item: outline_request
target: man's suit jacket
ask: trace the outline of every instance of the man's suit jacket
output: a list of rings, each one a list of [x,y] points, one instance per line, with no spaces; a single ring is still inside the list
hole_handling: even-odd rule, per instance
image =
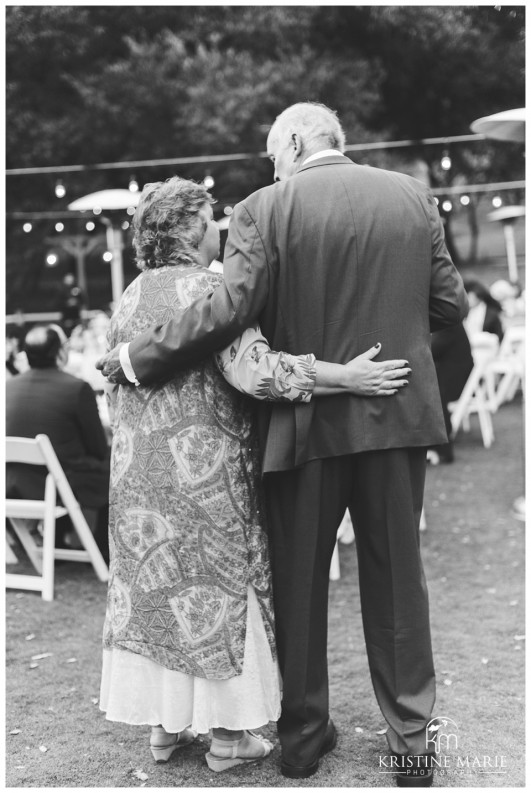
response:
[[[299,354],[312,352],[321,360],[344,363],[381,341],[381,358],[407,358],[413,370],[409,385],[393,397],[367,398],[345,395],[314,399],[308,406],[275,404],[260,411],[265,472],[292,468],[312,459],[378,449],[439,444],[447,441],[430,344],[430,331],[458,323],[468,312],[464,287],[446,249],[442,224],[432,196],[423,183],[401,174],[358,165],[341,155],[312,160],[291,178],[259,190],[234,208],[224,258],[224,285],[168,323],[145,333],[130,344],[130,357],[139,381],[148,382],[225,344],[257,318],[273,349]]]
[[[29,370],[8,380],[6,384],[6,435],[32,438],[41,433],[48,435],[74,492],[82,506],[99,508],[108,502],[109,473],[109,451],[93,390],[86,382],[55,368]],[[13,497],[41,498],[43,494],[45,474],[39,467],[10,464],[6,476],[6,492]]]
[[[459,399],[468,378],[474,365],[470,342],[464,326],[460,324],[437,331],[432,334],[431,346],[442,400],[444,404]]]

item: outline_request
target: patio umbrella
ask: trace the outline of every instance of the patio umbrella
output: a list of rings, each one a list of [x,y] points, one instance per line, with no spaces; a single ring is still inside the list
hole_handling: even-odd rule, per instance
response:
[[[525,140],[525,108],[520,108],[500,112],[480,118],[472,122],[470,126],[473,132],[478,134],[482,134],[486,137],[498,140],[523,143]]]
[[[488,138],[510,142],[524,143],[525,139],[525,108],[518,108],[493,114],[473,121],[470,126],[473,132],[482,134]],[[511,281],[518,280],[516,257],[514,249],[514,239],[513,224],[517,217],[525,214],[525,209],[521,207],[506,207],[490,214],[489,221],[500,220],[504,229],[510,276]]]
[[[105,225],[107,229],[107,244],[112,254],[111,265],[112,298],[115,303],[119,300],[122,294],[124,285],[122,252],[123,248],[123,239],[120,212],[137,206],[140,198],[140,193],[122,189],[108,189],[86,195],[74,201],[68,205],[68,209],[74,211],[93,211]]]
[[[79,211],[84,211],[97,209],[104,210],[117,210],[126,209],[131,206],[134,207],[139,203],[140,193],[130,191],[126,189],[107,189],[86,195],[74,201],[68,205],[68,210]]]

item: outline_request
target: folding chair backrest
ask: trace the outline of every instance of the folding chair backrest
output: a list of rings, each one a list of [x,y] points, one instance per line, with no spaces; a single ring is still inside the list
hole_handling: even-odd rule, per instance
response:
[[[16,463],[33,464],[41,466],[46,466],[55,483],[58,492],[64,505],[72,516],[72,512],[81,513],[80,505],[75,497],[50,440],[47,435],[39,434],[35,439],[18,437],[6,437],[6,463]],[[84,517],[80,518],[85,521]]]
[[[505,331],[499,350],[499,357],[510,357],[516,354],[523,353],[523,348],[525,341],[525,326],[521,325],[516,326],[509,326]]]
[[[70,485],[68,481],[49,438],[45,434],[36,435],[36,439],[49,471],[55,482],[58,492],[65,507],[67,508],[74,523],[81,516],[84,523],[86,522],[78,502],[73,493]]]
[[[490,333],[482,332],[475,335],[470,339],[474,365],[461,394],[457,401],[448,405],[451,416],[452,432],[454,437],[462,423],[466,426],[469,414],[473,412],[478,413],[485,448],[491,446],[494,436],[490,414],[494,409],[489,400],[486,378],[489,365],[496,355],[499,347],[499,341],[497,336]]]
[[[481,332],[474,335],[471,340],[471,348],[475,366],[482,368],[497,354],[499,347],[499,342],[498,337],[494,334],[486,332]]]
[[[47,464],[42,447],[36,439],[17,437],[7,437],[5,446],[6,452],[6,463],[16,463],[33,464],[42,466]]]
[[[45,503],[51,502],[55,503],[55,489],[59,494],[63,505],[69,516],[76,531],[84,546],[85,550],[55,550],[55,558],[76,561],[87,561],[91,563],[100,580],[104,581],[108,580],[108,568],[98,548],[80,505],[73,492],[50,440],[47,435],[40,434],[34,439],[15,437],[6,437],[6,463],[20,463],[37,465],[46,467],[48,471],[45,488]]]

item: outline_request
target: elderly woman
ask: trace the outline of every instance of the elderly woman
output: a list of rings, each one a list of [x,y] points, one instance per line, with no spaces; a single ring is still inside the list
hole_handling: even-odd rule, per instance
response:
[[[380,348],[374,348],[345,366],[316,362],[312,354],[296,356],[272,352],[256,327],[249,330],[213,360],[207,359],[154,387],[118,387],[115,405],[110,497],[110,578],[105,626],[100,706],[109,720],[152,725],[150,747],[156,761],[166,762],[175,750],[190,743],[197,733],[213,733],[207,764],[216,772],[269,755],[272,744],[251,730],[280,716],[280,691],[276,655],[267,540],[262,520],[259,459],[253,425],[252,402],[225,381],[258,398],[307,401],[314,395],[348,388],[353,393],[391,395],[405,384],[403,362],[372,363]],[[207,268],[219,253],[219,230],[213,219],[210,194],[200,185],[176,177],[144,188],[134,219],[134,243],[141,274],[125,291],[111,320],[110,345],[130,339],[154,323],[165,323],[173,314],[216,286],[222,277]]]

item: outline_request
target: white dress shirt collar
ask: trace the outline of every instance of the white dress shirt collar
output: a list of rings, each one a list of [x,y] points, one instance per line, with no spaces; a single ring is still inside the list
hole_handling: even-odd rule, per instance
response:
[[[305,165],[312,161],[325,157],[336,156],[344,156],[343,153],[338,150],[330,149],[326,149],[328,150],[323,150],[315,153],[309,156],[302,164]]]

